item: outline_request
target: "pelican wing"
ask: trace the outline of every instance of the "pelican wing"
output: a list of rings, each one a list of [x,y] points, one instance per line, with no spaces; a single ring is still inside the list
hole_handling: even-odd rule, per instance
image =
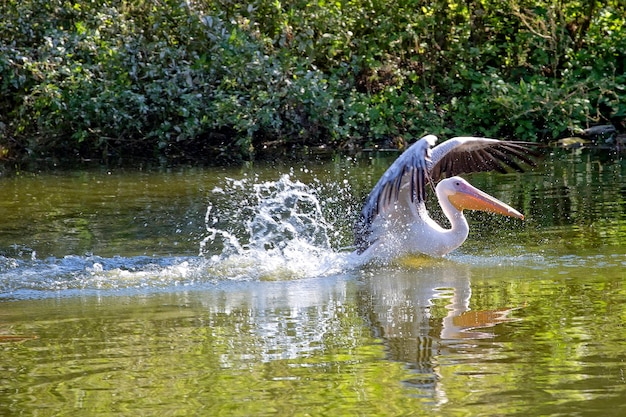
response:
[[[367,197],[359,218],[355,226],[355,243],[359,253],[371,245],[370,237],[371,233],[371,223],[378,214],[397,201],[403,184],[409,183],[412,202],[424,202],[426,194],[426,188],[429,181],[429,169],[431,149],[438,139],[433,135],[428,135],[419,140],[398,157],[383,175]]]
[[[426,198],[426,190],[429,182],[433,184],[442,178],[467,173],[493,170],[504,173],[511,169],[522,172],[520,163],[535,166],[532,156],[537,156],[527,147],[531,143],[512,141],[507,142],[494,139],[473,137],[455,137],[435,147],[437,136],[427,135],[408,148],[386,171],[366,199],[358,221],[355,225],[355,243],[359,254],[373,243],[370,238],[372,230],[371,225],[376,216],[392,204],[396,203],[402,189],[408,183],[412,203],[423,204]]]
[[[497,171],[504,174],[512,169],[523,173],[522,163],[532,166],[536,165],[532,158],[537,154],[527,147],[534,144],[525,142],[511,141],[502,141],[494,139],[473,137],[455,137],[433,148],[431,159],[428,169],[431,179],[436,182],[445,177],[449,177],[465,173],[489,171]]]

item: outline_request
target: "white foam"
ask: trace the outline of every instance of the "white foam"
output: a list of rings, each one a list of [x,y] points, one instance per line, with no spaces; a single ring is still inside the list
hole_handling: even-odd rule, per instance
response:
[[[335,236],[333,224],[326,219],[317,191],[312,187],[285,174],[276,181],[256,181],[245,178],[240,180],[226,179],[225,185],[213,191],[206,211],[205,222],[207,234],[200,244],[200,255],[210,260],[209,273],[219,278],[240,279],[280,280],[322,276],[340,272],[349,266],[349,254],[334,249],[330,237]]]

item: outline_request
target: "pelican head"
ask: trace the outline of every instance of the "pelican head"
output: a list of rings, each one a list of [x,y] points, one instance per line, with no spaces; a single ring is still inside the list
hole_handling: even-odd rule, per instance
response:
[[[524,216],[516,210],[495,198],[476,188],[460,177],[455,176],[440,181],[436,188],[436,191],[440,201],[448,200],[456,210],[462,212],[464,209],[484,211],[517,218],[523,220]]]

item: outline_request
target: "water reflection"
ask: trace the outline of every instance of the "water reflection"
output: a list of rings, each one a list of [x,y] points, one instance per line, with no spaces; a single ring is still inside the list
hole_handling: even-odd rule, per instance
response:
[[[606,411],[619,404],[624,391],[623,322],[625,301],[623,257],[592,259],[571,267],[551,264],[541,269],[517,264],[525,261],[460,256],[452,260],[384,268],[372,268],[327,277],[282,281],[223,281],[203,287],[181,288],[174,291],[106,296],[61,297],[0,303],[0,414],[14,415],[23,410],[38,411],[43,404],[56,415],[97,408],[104,414],[140,414],[156,406],[167,414],[192,414],[202,405],[211,415],[270,415],[280,409],[286,416],[307,412],[318,415],[354,414],[381,415],[429,414],[434,415],[548,415],[564,410],[565,415],[583,407]]]
[[[364,309],[375,335],[385,341],[390,359],[407,364],[414,374],[406,383],[418,389],[423,396],[427,396],[437,403],[445,403],[447,399],[440,369],[442,359],[461,348],[465,349],[475,341],[494,338],[493,327],[499,324],[516,320],[509,314],[519,306],[502,305],[497,308],[485,310],[472,309],[472,266],[451,261],[435,261],[423,259],[418,261],[426,264],[418,268],[404,268],[370,271],[360,294]]]
[[[235,326],[241,330],[228,335],[232,349],[222,354],[220,361],[222,367],[233,368],[248,367],[251,361],[268,362],[276,360],[293,360],[305,358],[328,349],[333,344],[340,340],[344,330],[341,320],[346,308],[350,284],[350,276],[290,281],[246,283],[233,283],[221,286],[221,290],[203,293],[200,301],[207,315],[208,320],[204,325],[213,331],[216,338],[220,336],[216,330],[223,326],[231,327],[235,321],[240,323]]]

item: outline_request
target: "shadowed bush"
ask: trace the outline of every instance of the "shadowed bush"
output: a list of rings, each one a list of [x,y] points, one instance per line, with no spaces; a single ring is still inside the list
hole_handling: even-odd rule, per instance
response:
[[[83,157],[141,156],[177,159],[211,158],[217,161],[244,159],[265,148],[325,145],[333,147],[398,146],[427,132],[438,134],[470,134],[531,140],[554,137],[563,131],[609,122],[623,130],[626,112],[625,93],[626,7],[618,1],[434,1],[290,1],[250,0],[248,4],[225,1],[121,1],[8,0],[0,6],[0,158]]]

